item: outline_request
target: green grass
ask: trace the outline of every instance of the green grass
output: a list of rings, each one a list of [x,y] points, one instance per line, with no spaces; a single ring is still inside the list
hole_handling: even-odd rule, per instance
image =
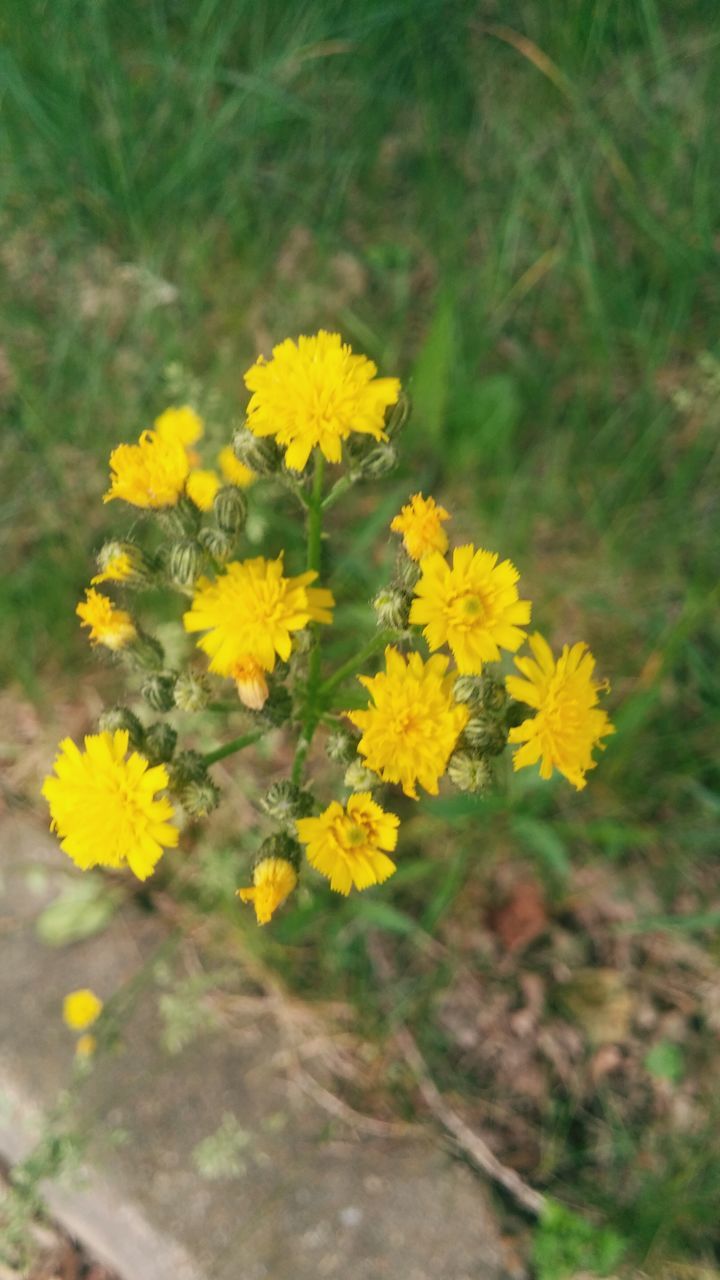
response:
[[[360,538],[331,544],[348,600],[367,599],[376,575],[367,551],[410,486],[434,487],[457,509],[457,532],[498,547],[518,560],[540,624],[560,638],[587,637],[613,681],[618,731],[584,797],[528,788],[493,806],[444,801],[459,831],[449,875],[445,859],[362,907],[367,925],[432,931],[461,907],[478,831],[531,857],[558,898],[569,865],[578,860],[639,869],[652,882],[668,917],[682,893],[704,893],[718,810],[718,534],[717,211],[716,85],[720,82],[720,30],[711,1],[581,0],[572,6],[523,3],[497,4],[415,0],[205,2],[78,0],[7,0],[2,15],[0,168],[2,289],[0,396],[4,412],[0,560],[0,674],[41,695],[55,675],[84,669],[88,658],[71,610],[110,517],[100,504],[110,446],[135,436],[164,405],[163,370],[175,360],[217,393],[217,432],[226,434],[245,403],[241,375],[260,346],[285,335],[332,326],[409,383],[416,405],[406,471],[383,485]],[[356,917],[316,901],[283,920],[277,936],[304,952],[320,922],[326,944],[318,970],[362,994],[368,971]],[[713,1224],[690,1174],[683,1195],[695,1197],[672,1245],[692,1249]],[[653,1232],[653,1195],[640,1188],[644,1258]],[[418,841],[442,840],[430,814],[421,820]]]

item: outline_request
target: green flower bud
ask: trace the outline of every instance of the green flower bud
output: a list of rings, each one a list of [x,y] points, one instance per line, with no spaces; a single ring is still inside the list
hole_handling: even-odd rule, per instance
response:
[[[370,791],[380,785],[380,778],[374,773],[363,765],[360,759],[356,759],[349,764],[344,776],[344,786],[355,792]]]
[[[531,715],[531,710],[527,705],[511,699],[508,702],[504,718],[506,727],[508,730],[512,727],[518,726]]]
[[[266,859],[271,858],[277,858],[287,860],[297,872],[302,862],[302,852],[299,842],[286,832],[280,832],[274,834],[263,841],[253,861],[253,868]]]
[[[508,700],[508,696],[504,681],[486,673],[482,678],[481,684],[482,688],[482,704],[487,712],[498,714],[504,710]]]
[[[344,727],[338,727],[329,734],[326,743],[326,751],[329,758],[338,763],[347,765],[354,760],[357,754],[357,745],[359,738],[349,730]]]
[[[309,653],[313,643],[313,637],[311,631],[307,628],[303,628],[293,634],[293,652],[295,655],[304,656]]]
[[[229,535],[237,534],[243,527],[247,513],[247,503],[242,491],[235,485],[225,485],[216,493],[213,504],[213,512],[215,520],[219,528]]]
[[[145,737],[145,745],[143,753],[151,765],[155,765],[169,762],[174,752],[178,736],[176,731],[166,722],[156,722],[147,729]]]
[[[257,717],[260,722],[264,722],[273,727],[277,727],[285,723],[291,717],[293,706],[292,697],[288,689],[282,685],[275,685],[270,688],[269,694],[261,710],[257,713]]]
[[[396,559],[396,576],[400,587],[412,592],[420,576],[420,565],[410,557],[402,546],[401,546]]]
[[[481,677],[471,676],[459,676],[455,681],[453,693],[455,701],[470,706],[478,706],[482,703],[483,683]]]
[[[130,541],[114,539],[103,544],[97,556],[99,574],[92,581],[97,582],[108,581],[121,583],[127,587],[145,586],[151,583],[155,575],[155,562],[139,547]]]
[[[309,816],[314,806],[314,800],[310,793],[288,780],[283,780],[273,784],[260,803],[265,812],[282,826],[294,832],[294,823],[296,819]]]
[[[448,764],[447,773],[450,780],[460,791],[484,794],[488,791],[492,783],[492,771],[487,759],[475,757],[465,751],[458,751],[452,755]]]
[[[244,425],[235,431],[232,442],[233,450],[237,459],[261,476],[266,476],[279,471],[282,464],[282,454],[275,442],[270,439],[257,437]]]
[[[143,684],[141,691],[143,697],[153,710],[161,712],[166,712],[172,709],[174,705],[174,692],[176,680],[175,672],[156,672],[149,675]]]
[[[377,626],[403,632],[408,626],[411,601],[410,595],[401,589],[393,587],[388,587],[382,589],[375,597],[372,602],[377,618]]]
[[[176,755],[169,770],[170,780],[170,790],[179,795],[190,782],[200,781],[207,777],[207,768],[202,757],[198,752],[191,750],[185,750]]]
[[[191,587],[204,568],[204,557],[202,548],[196,539],[186,538],[171,545],[167,557],[167,570],[168,576],[173,583],[182,587]]]
[[[198,674],[188,671],[180,674],[176,681],[174,691],[174,699],[176,707],[189,712],[195,712],[203,710],[207,705],[211,695],[209,680],[202,674]]]
[[[157,514],[161,524],[171,536],[183,538],[192,538],[197,532],[200,527],[202,519],[202,512],[187,495],[183,493],[174,506],[158,510]]]
[[[406,392],[401,391],[397,402],[386,411],[385,430],[389,438],[393,439],[401,432],[408,420],[412,409],[410,398]]]
[[[133,666],[140,670],[155,672],[163,669],[165,657],[163,648],[159,641],[143,632],[138,630],[136,638],[123,652],[128,658]]]
[[[398,453],[394,445],[389,442],[381,443],[359,462],[359,468],[361,475],[365,478],[382,478],[396,468],[399,459]]]
[[[145,730],[139,719],[129,708],[119,705],[104,710],[99,718],[98,726],[101,731],[112,732],[119,730],[126,730],[129,735],[129,743],[135,750],[142,751],[144,746]]]
[[[504,749],[507,743],[508,732],[507,728],[496,720],[482,715],[472,716],[466,725],[462,737],[463,743],[474,753],[478,755],[499,755]]]
[[[203,549],[215,560],[221,563],[225,563],[231,559],[234,551],[234,539],[230,537],[221,529],[209,525],[199,533],[199,541]]]
[[[188,815],[193,818],[206,818],[218,806],[220,798],[220,790],[206,772],[204,777],[192,780],[180,791],[180,802]]]

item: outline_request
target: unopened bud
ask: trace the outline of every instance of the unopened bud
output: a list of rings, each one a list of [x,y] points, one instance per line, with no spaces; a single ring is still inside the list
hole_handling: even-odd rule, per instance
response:
[[[237,429],[233,437],[232,447],[237,459],[260,475],[269,475],[278,471],[282,464],[282,453],[272,439],[256,437],[245,425]]]
[[[177,732],[168,724],[164,722],[156,722],[147,729],[145,737],[145,744],[143,753],[151,765],[163,764],[169,762],[174,752],[177,741]]]
[[[144,682],[141,691],[142,695],[151,708],[160,712],[166,712],[172,709],[174,705],[174,693],[176,676],[173,672],[153,672]]]
[[[282,826],[294,831],[294,823],[296,819],[308,816],[312,811],[314,803],[312,795],[295,784],[288,780],[282,780],[272,785],[260,803],[265,812]]]
[[[375,597],[372,603],[377,617],[378,626],[398,631],[407,630],[411,600],[409,594],[398,588],[388,587],[381,590]]]
[[[297,655],[304,656],[309,653],[313,643],[313,636],[311,632],[308,628],[304,628],[294,633],[292,638],[293,644],[293,653]]]
[[[180,801],[187,814],[193,818],[206,818],[218,806],[220,798],[220,790],[206,772],[204,777],[188,782],[180,793]]]
[[[98,723],[100,731],[113,732],[120,730],[128,731],[130,745],[137,750],[142,751],[144,745],[145,731],[139,719],[129,708],[119,705],[107,709],[100,715]]]
[[[288,689],[283,685],[276,684],[271,688],[267,699],[259,715],[260,722],[264,722],[273,727],[277,727],[285,723],[291,717],[293,706],[292,697]]]
[[[226,563],[232,558],[234,547],[234,540],[222,530],[213,526],[209,526],[200,531],[199,538],[200,545],[212,558],[220,563]]]
[[[184,711],[193,712],[201,711],[207,706],[211,692],[209,682],[205,676],[188,671],[180,674],[176,681],[174,689],[174,701],[176,706]]]
[[[482,702],[483,684],[481,677],[471,676],[459,676],[455,681],[453,692],[455,701],[472,706],[477,706]]]
[[[396,575],[399,585],[407,590],[412,591],[419,579],[420,575],[420,565],[410,557],[402,546],[401,547],[396,558]]]
[[[174,506],[157,510],[157,514],[163,527],[173,536],[183,538],[193,537],[201,526],[202,512],[186,494],[182,494]]]
[[[460,751],[453,754],[448,764],[447,773],[450,780],[460,791],[478,793],[482,794],[488,791],[492,782],[492,772],[488,761],[484,758],[475,757],[468,752]]]
[[[408,421],[412,407],[410,399],[406,392],[401,391],[396,403],[386,411],[385,430],[388,436],[393,439],[398,435]]]
[[[326,743],[326,751],[329,758],[337,763],[348,764],[356,758],[358,737],[344,727],[338,727],[329,734]]]
[[[170,790],[177,794],[181,794],[183,789],[191,782],[202,780],[207,777],[207,768],[202,757],[198,752],[191,750],[185,750],[176,755],[169,770],[170,780]]]
[[[349,764],[344,776],[344,785],[354,792],[365,791],[370,791],[380,785],[380,778],[357,759]]]
[[[511,699],[508,703],[505,715],[505,724],[508,730],[519,725],[528,718],[529,713],[527,705]]]
[[[486,673],[482,678],[482,706],[491,714],[497,714],[503,711],[508,701],[508,696],[504,681],[500,680]]]
[[[140,547],[130,541],[114,539],[104,543],[97,555],[97,561],[99,572],[92,580],[93,584],[101,583],[107,581],[121,583],[129,588],[148,585],[155,577],[155,563]]]
[[[299,870],[302,858],[302,852],[298,841],[286,832],[278,832],[264,840],[257,853],[253,863],[254,868],[267,858],[277,858],[287,860],[295,870]]]
[[[233,485],[224,485],[215,496],[213,504],[213,514],[219,528],[224,532],[230,535],[237,534],[244,525],[247,512],[247,504],[244,496],[240,489]]]
[[[167,572],[171,581],[181,587],[191,587],[204,568],[204,557],[202,548],[194,538],[186,538],[171,545],[167,558]]]
[[[165,659],[164,650],[159,641],[139,630],[135,639],[124,652],[134,666],[141,670],[154,672],[159,671],[163,668]]]
[[[495,719],[483,716],[472,716],[466,725],[463,734],[463,741],[473,752],[478,754],[499,755],[506,746],[508,733],[507,729]]]
[[[389,442],[382,442],[359,462],[359,471],[364,478],[381,478],[390,473],[398,465],[398,453],[394,445]]]

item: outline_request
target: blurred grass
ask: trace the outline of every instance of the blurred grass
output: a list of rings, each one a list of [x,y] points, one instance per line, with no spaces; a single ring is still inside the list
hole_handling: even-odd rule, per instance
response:
[[[718,810],[718,383],[717,348],[720,154],[715,140],[720,38],[714,1],[580,0],[572,6],[433,0],[202,1],[6,0],[0,19],[0,241],[0,402],[4,411],[0,559],[0,674],[40,695],[58,673],[83,668],[88,658],[72,612],[108,518],[100,503],[110,446],[135,436],[163,406],[163,369],[178,360],[219,394],[218,421],[227,425],[243,411],[242,373],[258,349],[287,334],[335,326],[390,373],[409,379],[416,406],[406,474],[367,505],[361,537],[330,550],[350,601],[368,598],[377,570],[367,552],[403,490],[431,485],[457,508],[456,530],[517,558],[540,626],[554,625],[556,639],[587,637],[613,680],[619,730],[593,779],[595,801],[527,788],[494,807],[460,799],[442,801],[436,811],[475,833],[500,820],[555,884],[572,857],[636,859],[659,886],[667,911],[712,853]],[[460,835],[455,865],[429,864],[426,881],[362,903],[367,925],[432,930],[461,894],[469,854]],[[336,905],[322,919],[328,963],[364,972],[354,924]],[[318,926],[317,902],[281,921],[278,936],[292,942]]]

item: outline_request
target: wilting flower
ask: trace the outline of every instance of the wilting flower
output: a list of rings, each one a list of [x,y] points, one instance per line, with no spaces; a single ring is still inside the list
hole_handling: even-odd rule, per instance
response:
[[[451,518],[446,509],[436,504],[432,497],[425,498],[419,493],[412,496],[409,501],[393,519],[390,526],[391,530],[402,534],[404,548],[410,558],[418,562],[432,552],[445,553],[448,547],[448,537],[442,525]]]
[[[593,680],[595,661],[585,642],[564,647],[556,662],[551,649],[540,633],[534,633],[529,642],[534,657],[515,657],[515,663],[524,678],[508,675],[506,685],[511,696],[535,709],[536,714],[510,730],[509,742],[524,744],[513,755],[513,767],[517,770],[540,761],[540,776],[549,780],[555,767],[579,790],[586,785],[585,773],[596,766],[591,754],[594,747],[605,748],[600,739],[615,732],[606,712],[597,706],[599,693],[607,688],[607,684]]]
[[[385,649],[386,670],[373,677],[359,677],[360,681],[370,692],[374,705],[365,710],[347,712],[348,719],[363,732],[357,750],[364,756],[368,768],[377,773],[386,781],[400,783],[406,795],[417,799],[416,782],[432,794],[437,794],[439,780],[445,771],[450,756],[469,717],[468,708],[455,702],[453,695],[454,677],[446,675],[450,659],[437,654],[424,663],[419,653],[411,653],[406,660],[393,646]]]
[[[204,433],[204,424],[202,419],[191,406],[184,405],[179,407],[170,407],[155,419],[154,428],[160,438],[171,443],[177,442],[186,448],[200,440]]]
[[[137,630],[130,614],[115,607],[110,599],[92,588],[87,588],[85,601],[78,602],[75,613],[80,617],[82,626],[89,628],[89,637],[92,644],[100,644],[114,651],[121,650],[137,638]]]
[[[334,600],[330,591],[309,586],[318,576],[313,570],[291,578],[283,576],[283,554],[275,560],[267,560],[262,557],[227,564],[225,572],[213,581],[203,578],[198,579],[191,609],[184,614],[184,627],[191,632],[207,632],[197,643],[210,657],[210,670],[220,675],[235,677],[236,668],[252,659],[266,671],[274,670],[276,655],[286,661],[291,654],[293,633],[301,630],[311,621],[331,623]]]
[[[219,467],[226,482],[241,488],[247,488],[252,484],[256,477],[251,468],[247,466],[237,458],[231,446],[227,445],[220,452],[217,459]]]
[[[66,1025],[72,1030],[83,1031],[95,1023],[103,1009],[103,1002],[91,989],[85,988],[68,993],[63,999],[63,1019]]]
[[[186,493],[199,509],[208,513],[212,508],[214,499],[221,486],[220,478],[214,470],[194,469],[189,474],[186,484]]]
[[[269,688],[266,677],[265,669],[252,657],[247,656],[240,659],[234,664],[231,674],[235,681],[238,694],[241,702],[251,710],[261,710],[265,704],[269,695]]]
[[[521,625],[530,621],[531,603],[518,599],[518,572],[508,559],[498,563],[498,555],[469,545],[454,549],[451,567],[439,553],[433,553],[423,560],[420,579],[414,588],[415,596],[410,613],[410,623],[423,626],[423,634],[433,651],[448,643],[461,675],[480,674],[484,663],[499,660],[502,648],[514,652],[522,644],[526,634]]]
[[[53,773],[44,780],[42,791],[50,807],[52,829],[58,833],[62,850],[83,870],[99,865],[118,869],[126,863],[138,878],[144,880],[151,874],[164,849],[178,844],[179,832],[170,822],[174,812],[170,799],[156,794],[168,787],[168,773],[163,765],[151,767],[143,756],[133,751],[127,757],[129,734],[125,729],[85,736],[83,752],[69,738],[61,742]]]
[[[111,486],[102,501],[121,499],[137,507],[156,509],[174,506],[183,492],[190,466],[186,450],[177,440],[163,438],[157,432],[145,431],[135,445],[121,444],[113,450],[110,457]]]
[[[400,381],[395,378],[376,378],[377,369],[374,363],[362,355],[354,355],[339,335],[321,331],[313,336],[286,340],[274,347],[270,362],[261,356],[245,375],[246,386],[252,393],[247,412],[247,426],[257,437],[272,436],[286,449],[285,464],[290,469],[303,470],[314,447],[318,446],[328,461],[338,463],[342,456],[342,443],[354,432],[370,435],[375,440],[387,439],[384,429],[385,410],[396,402],[400,393]]]
[[[278,857],[269,857],[260,859],[253,871],[253,887],[239,889],[237,893],[242,902],[253,902],[258,924],[263,925],[268,923],[277,907],[281,905],[296,886],[298,878],[296,869],[288,860]]]
[[[399,820],[396,815],[385,812],[372,798],[369,792],[360,792],[350,796],[344,809],[336,800],[317,818],[301,818],[296,823],[298,837],[306,847],[308,862],[330,880],[330,888],[347,896],[352,886],[360,890],[388,879],[396,869],[396,864],[386,855],[396,848]]]

